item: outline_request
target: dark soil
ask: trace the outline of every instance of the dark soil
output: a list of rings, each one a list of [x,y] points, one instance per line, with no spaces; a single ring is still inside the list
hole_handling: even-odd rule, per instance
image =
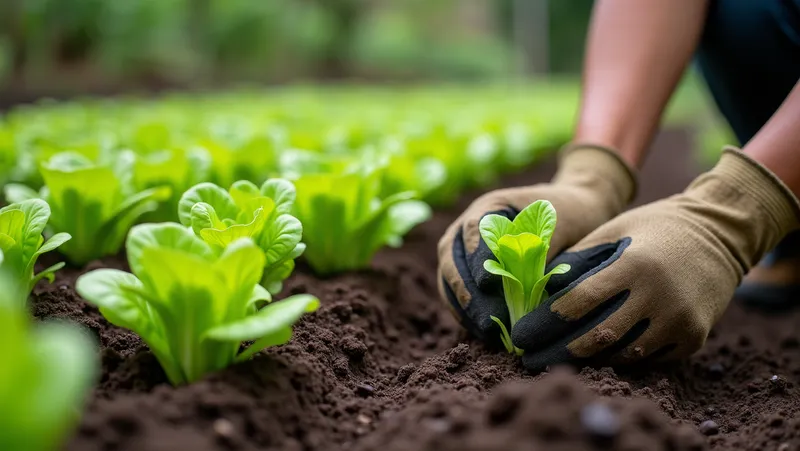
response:
[[[73,283],[80,270],[63,270],[54,284],[39,288],[33,309],[38,318],[69,318],[85,325],[99,337],[103,372],[80,425],[66,450],[308,450],[526,450],[541,449],[686,450],[713,449],[797,451],[800,441],[800,309],[773,317],[746,310],[735,301],[712,333],[705,348],[689,360],[663,366],[622,370],[585,368],[575,376],[560,372],[537,376],[526,374],[514,357],[488,350],[466,336],[439,299],[435,283],[437,238],[477,192],[413,231],[402,248],[380,252],[371,270],[321,280],[301,265],[286,285],[286,293],[309,292],[321,298],[323,307],[297,324],[293,341],[189,386],[171,388],[152,355],[135,335],[112,326],[73,292]],[[693,176],[687,134],[668,133],[662,136],[642,177],[639,203],[680,191]],[[548,180],[554,167],[552,160],[527,173],[505,178],[504,186]],[[122,256],[93,263],[90,267],[126,267]]]

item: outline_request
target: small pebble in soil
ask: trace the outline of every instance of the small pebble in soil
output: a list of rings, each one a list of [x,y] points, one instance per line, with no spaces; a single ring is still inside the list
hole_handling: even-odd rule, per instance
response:
[[[594,402],[582,408],[580,416],[581,423],[590,435],[595,438],[605,440],[612,439],[619,433],[620,427],[620,423],[618,415],[605,403]]]
[[[790,451],[790,444],[788,443],[783,443],[778,446],[777,451]]]
[[[712,363],[708,368],[708,373],[709,377],[713,380],[720,380],[724,377],[725,373],[725,367],[721,363],[717,362],[718,363]]]
[[[700,432],[704,435],[709,436],[715,435],[719,433],[719,425],[715,421],[711,420],[706,420],[700,424],[698,428]]]
[[[790,384],[786,379],[778,375],[774,375],[769,378],[770,390],[777,393],[785,393]]]
[[[452,427],[452,423],[448,419],[442,418],[430,418],[423,421],[422,424],[428,429],[433,432],[440,433],[444,433],[449,431]]]
[[[228,420],[223,418],[215,420],[212,426],[214,433],[221,437],[228,438],[234,435],[235,431],[234,425]]]
[[[359,414],[357,417],[357,421],[362,424],[369,424],[373,421],[372,420],[369,416],[363,414]]]
[[[374,393],[375,389],[373,386],[365,383],[360,383],[356,385],[356,389],[355,390],[358,395],[364,397],[368,397],[372,395]]]

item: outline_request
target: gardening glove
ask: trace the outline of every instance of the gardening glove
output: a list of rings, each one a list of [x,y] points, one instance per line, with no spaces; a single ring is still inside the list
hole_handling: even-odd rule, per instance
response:
[[[438,275],[440,293],[465,328],[479,338],[499,343],[499,327],[489,316],[495,316],[507,322],[508,318],[500,277],[488,273],[483,266],[484,260],[495,258],[479,234],[479,222],[486,214],[500,214],[512,219],[521,210],[536,200],[545,199],[553,204],[558,214],[558,226],[551,242],[551,256],[577,242],[597,227],[622,211],[633,197],[636,183],[633,171],[611,150],[600,146],[573,144],[563,149],[557,173],[551,183],[497,190],[484,195],[473,202],[467,209],[447,230],[438,245],[439,268]]]
[[[537,371],[556,363],[590,364],[625,363],[642,359],[659,360],[688,356],[702,347],[712,327],[724,311],[743,275],[788,233],[799,226],[800,208],[794,195],[768,170],[736,149],[727,147],[716,167],[699,177],[681,194],[624,213],[600,227],[566,252],[556,257],[550,265],[566,263],[572,267],[566,274],[553,276],[546,292],[553,294],[538,308],[518,321],[511,334],[514,345],[524,350],[523,362],[529,370]]]

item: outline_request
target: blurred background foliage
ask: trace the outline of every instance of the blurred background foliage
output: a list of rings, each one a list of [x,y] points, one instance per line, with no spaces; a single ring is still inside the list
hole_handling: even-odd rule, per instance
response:
[[[47,79],[47,74],[67,73],[87,82],[132,81],[146,82],[199,83],[248,80],[276,82],[298,79],[334,79],[358,77],[372,79],[481,79],[503,77],[513,73],[515,62],[515,11],[521,0],[129,0],[3,0],[0,4],[0,76],[6,83]],[[548,33],[550,46],[546,66],[559,73],[573,73],[579,70],[586,27],[592,4],[591,0],[566,0],[552,1],[528,0],[545,5],[546,22],[539,16],[520,24]]]
[[[66,97],[84,94],[104,94],[142,90],[218,88],[240,84],[357,83],[434,83],[470,82],[499,84],[508,81],[547,79],[569,80],[577,89],[586,32],[593,2],[585,0],[0,0],[0,108],[45,96]],[[702,84],[690,76],[682,89],[681,102],[673,102],[678,117],[707,125],[713,131],[699,141],[712,143],[729,134],[711,106]]]

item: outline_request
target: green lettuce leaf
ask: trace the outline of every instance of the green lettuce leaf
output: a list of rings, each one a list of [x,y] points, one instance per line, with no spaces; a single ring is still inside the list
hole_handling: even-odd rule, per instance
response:
[[[414,200],[414,192],[400,192],[381,199],[383,173],[376,167],[367,167],[358,172],[313,174],[303,175],[294,182],[297,188],[296,215],[303,225],[307,247],[304,257],[318,274],[326,274],[367,268],[376,252],[386,245],[399,246],[403,237],[412,227],[430,218],[431,212],[427,204]]]
[[[291,335],[291,327],[303,313],[315,311],[319,304],[317,299],[307,295],[298,295],[262,308],[263,303],[271,301],[271,295],[259,285],[266,259],[264,252],[249,238],[238,239],[221,250],[204,242],[189,229],[176,224],[146,224],[133,227],[127,241],[129,264],[133,274],[107,269],[95,270],[80,277],[77,282],[77,292],[88,301],[98,306],[102,314],[111,322],[139,334],[160,362],[171,382],[176,385],[195,381],[207,374],[224,368],[239,360],[244,360],[265,347],[285,343]],[[246,351],[240,352],[242,341],[255,341]]]
[[[47,322],[33,327],[26,306],[20,304],[12,294],[21,290],[15,287],[15,278],[0,266],[0,347],[3,351],[4,364],[0,368],[0,450],[15,450],[46,451],[61,448],[77,421],[91,386],[95,382],[99,368],[95,344],[88,333],[74,326],[65,323]]]
[[[42,234],[47,224],[51,214],[50,208],[46,202],[40,199],[29,199],[0,208],[0,250],[4,255],[4,262],[0,264],[0,268],[8,273],[15,281],[15,285],[20,291],[13,295],[23,306],[35,285],[38,281],[45,278],[52,282],[54,278],[54,272],[63,267],[63,263],[59,263],[48,268],[38,274],[34,274],[34,266],[39,256],[56,249],[70,239],[70,235],[66,233],[57,233],[45,242]]]
[[[120,179],[119,173],[130,172],[122,168],[97,165],[87,158],[77,153],[64,152],[55,155],[41,166],[41,173],[45,183],[40,195],[50,206],[53,212],[49,227],[55,232],[67,233],[73,238],[61,247],[60,251],[74,264],[81,265],[103,256],[116,254],[120,249],[130,227],[144,214],[155,210],[160,202],[169,198],[171,189],[162,186],[135,192]],[[24,190],[15,190],[20,195]]]
[[[211,183],[201,183],[185,191],[178,204],[178,216],[182,224],[190,229],[205,242],[218,249],[224,249],[239,238],[251,238],[265,253],[265,264],[263,270],[262,285],[275,295],[282,289],[282,283],[291,273],[294,267],[293,261],[305,251],[305,244],[301,242],[303,234],[303,227],[299,220],[291,214],[296,197],[295,187],[290,181],[282,179],[269,179],[259,187],[249,181],[237,181],[227,190]]]
[[[506,327],[497,317],[491,318],[501,326],[501,338],[509,353],[521,354],[523,350],[513,347],[509,332],[522,317],[537,308],[547,297],[545,286],[552,275],[566,273],[571,268],[565,264],[559,265],[548,273],[545,273],[550,241],[555,230],[557,220],[556,212],[551,203],[545,200],[538,200],[521,211],[512,221],[503,216],[493,214],[485,216],[480,222],[479,229],[483,239],[497,260],[485,260],[484,267],[487,271],[502,278],[504,294],[510,318],[510,327]]]

